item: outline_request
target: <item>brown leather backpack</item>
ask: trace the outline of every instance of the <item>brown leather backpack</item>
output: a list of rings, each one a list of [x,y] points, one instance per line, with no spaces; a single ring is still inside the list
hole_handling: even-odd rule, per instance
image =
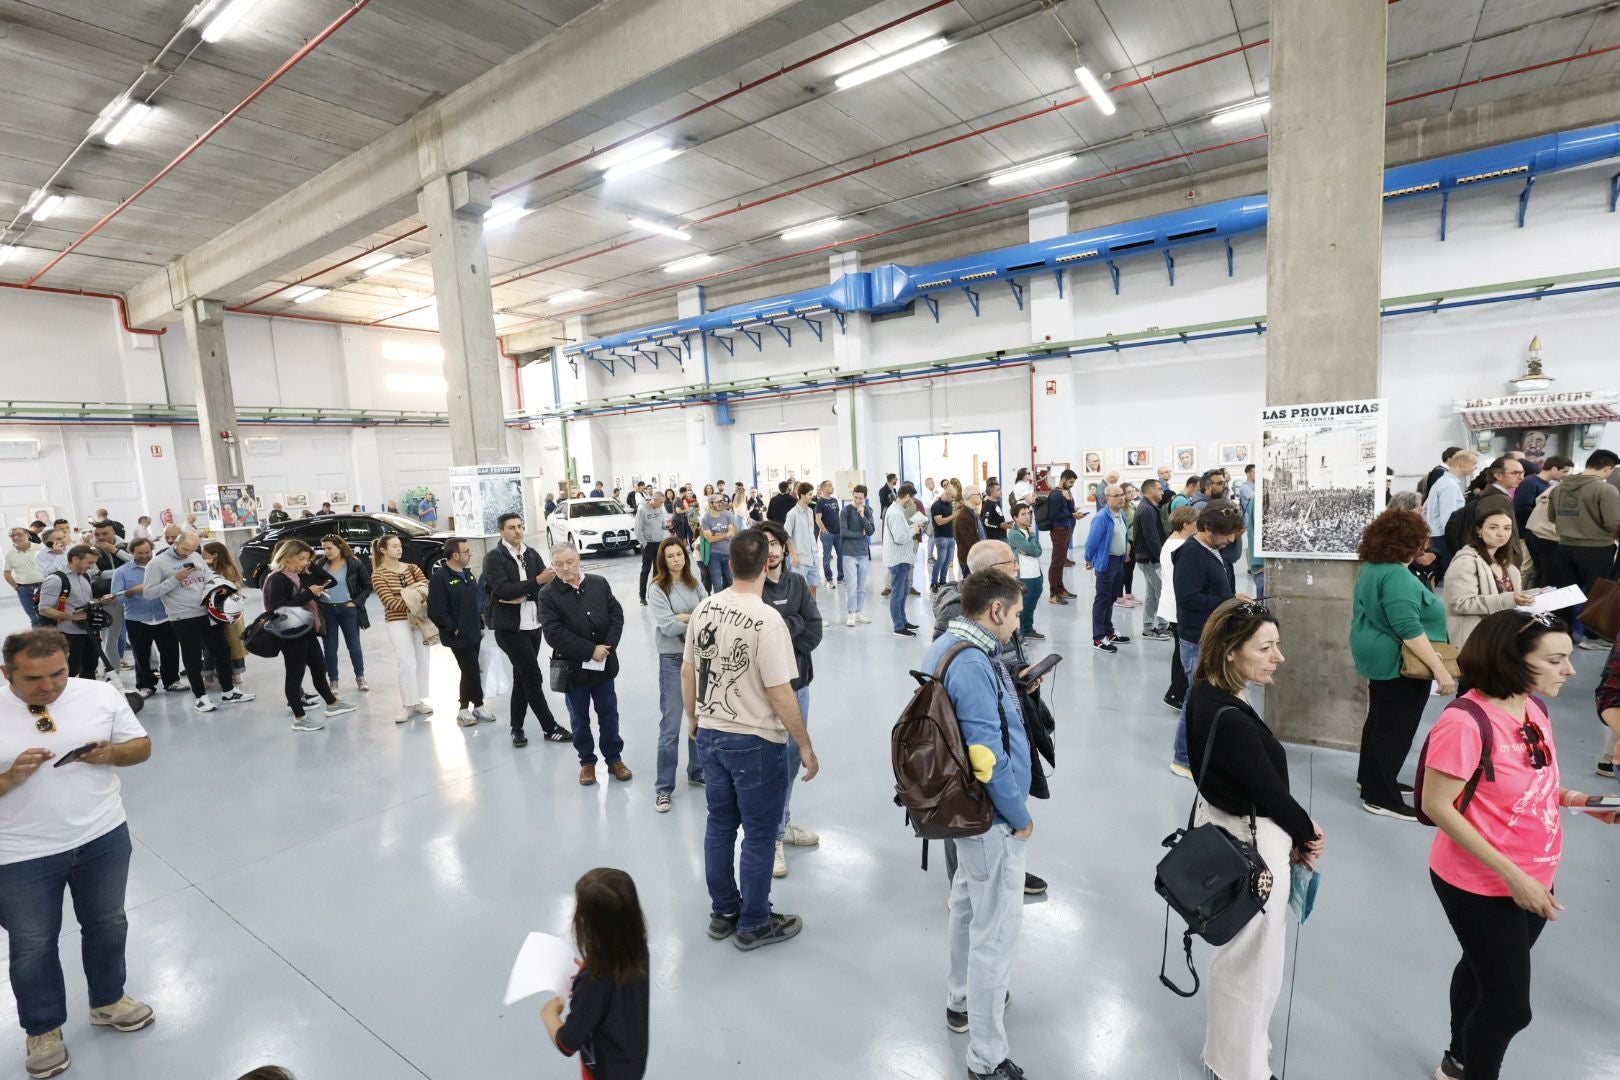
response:
[[[946,670],[957,655],[974,646],[958,641],[945,652],[933,674],[912,670],[911,675],[920,684],[895,724],[891,734],[892,765],[896,783],[895,804],[904,807],[915,834],[925,840],[975,836],[987,832],[993,824],[994,806],[988,793],[974,775],[953,705],[943,683]],[[1005,753],[1010,757],[1007,718],[1001,715],[1001,733]]]

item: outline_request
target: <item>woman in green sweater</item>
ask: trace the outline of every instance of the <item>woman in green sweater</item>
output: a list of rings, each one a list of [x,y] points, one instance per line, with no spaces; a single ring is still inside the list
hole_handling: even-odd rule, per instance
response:
[[[1363,563],[1356,583],[1350,645],[1357,672],[1369,682],[1369,708],[1362,736],[1358,776],[1364,808],[1369,813],[1415,822],[1416,816],[1403,795],[1412,789],[1397,782],[1398,773],[1407,756],[1429,698],[1430,682],[1425,678],[1408,678],[1401,675],[1402,645],[1409,646],[1426,665],[1443,693],[1450,696],[1456,684],[1430,643],[1447,641],[1446,611],[1442,601],[1410,571],[1409,564],[1425,551],[1429,541],[1428,526],[1421,514],[1406,510],[1387,510],[1366,528],[1357,554]]]

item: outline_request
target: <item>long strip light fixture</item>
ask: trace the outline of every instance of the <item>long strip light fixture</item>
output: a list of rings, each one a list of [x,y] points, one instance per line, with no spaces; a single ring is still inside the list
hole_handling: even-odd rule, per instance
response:
[[[533,212],[533,208],[517,203],[504,206],[492,206],[490,210],[486,212],[483,218],[483,228],[487,231],[504,227],[511,224]]]
[[[8,262],[18,250],[17,245],[5,245],[0,247],[0,265]]]
[[[302,305],[329,294],[331,290],[327,288],[310,286],[289,293],[288,296],[294,304]]]
[[[836,77],[835,84],[838,89],[846,89],[860,85],[939,53],[949,47],[949,43],[945,37],[934,37],[890,53],[871,63],[855,68]]]
[[[569,289],[552,296],[547,301],[552,304],[567,303],[586,298],[593,295],[592,290],[580,289]]]
[[[780,238],[789,241],[812,236],[824,234],[836,230],[842,223],[842,219],[838,217],[833,217],[790,228],[780,234]]]
[[[42,188],[36,190],[25,205],[24,211],[30,213],[33,222],[37,223],[45,221],[59,209],[65,200],[63,195],[49,193],[47,189]]]
[[[1100,111],[1105,115],[1113,115],[1116,111],[1116,106],[1111,99],[1108,91],[1086,65],[1075,67],[1074,72],[1077,81]]]
[[[409,256],[401,255],[392,255],[378,260],[363,268],[363,276],[370,278],[387,272],[413,261]]]
[[[672,145],[666,140],[652,135],[633,141],[606,155],[597,163],[605,181],[612,181],[632,175],[669,160],[682,153],[682,149]]]
[[[662,269],[667,273],[679,273],[705,264],[711,261],[715,256],[706,253],[691,256],[666,264]]]
[[[212,17],[202,30],[201,37],[204,42],[215,43],[223,38],[262,0],[208,0],[197,14],[197,18],[207,17],[212,11]]]
[[[635,228],[661,235],[685,242],[691,242],[691,234],[683,230],[639,217],[632,217],[628,219],[629,225]]]
[[[1057,170],[1071,165],[1077,161],[1077,156],[1070,154],[1013,168],[990,176],[987,182],[992,186],[999,186],[1016,182],[1034,176]]]
[[[1262,97],[1217,111],[1209,118],[1213,124],[1223,126],[1262,116],[1268,112],[1270,107],[1269,97]]]

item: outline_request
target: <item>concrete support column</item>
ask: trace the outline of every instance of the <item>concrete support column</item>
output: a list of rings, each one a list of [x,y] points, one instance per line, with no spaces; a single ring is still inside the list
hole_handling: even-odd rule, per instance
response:
[[[702,485],[713,480],[727,459],[717,451],[722,441],[722,433],[717,430],[716,410],[711,406],[693,407],[681,410],[685,428],[686,453],[683,471],[674,473],[677,478],[694,484],[700,494]],[[729,359],[721,346],[713,345],[707,335],[694,335],[691,342],[691,355],[683,362],[682,384],[689,389],[705,387],[711,380],[711,360],[723,362]],[[701,286],[692,286],[677,293],[677,317],[683,319],[702,314],[706,309],[705,289]]]
[[[882,483],[881,472],[897,470],[899,463],[881,460],[880,449],[872,443],[872,409],[868,392],[862,388],[852,387],[837,394],[838,434],[832,460],[836,469],[860,470],[874,497]],[[870,364],[870,315],[864,312],[846,313],[842,329],[830,315],[822,316],[825,333],[831,334],[834,364],[837,371],[864,371]],[[836,282],[846,275],[860,272],[860,260],[857,251],[829,255],[829,281]]]
[[[1387,0],[1347,0],[1327,6],[1311,0],[1271,0],[1271,96],[1269,161],[1267,404],[1277,405],[1376,397],[1381,363],[1379,304],[1387,46]],[[1267,562],[1265,584],[1284,631],[1284,650],[1297,658],[1266,693],[1267,718],[1282,737],[1292,741],[1356,748],[1366,709],[1365,683],[1356,676],[1347,645],[1356,563],[1278,558]],[[1298,657],[1309,657],[1309,672],[1298,665]]]
[[[239,436],[223,321],[224,307],[222,300],[190,299],[183,306],[191,373],[194,385],[206,483],[211,485],[244,483]]]
[[[444,374],[447,381],[452,465],[503,464],[510,459],[503,413],[500,357],[495,329],[482,219],[492,201],[486,177],[462,171],[430,180],[418,194],[419,211],[429,231],[440,341],[444,354]]]
[[[1062,360],[1048,360],[1032,365],[1027,377],[1031,383],[1028,439],[1022,441],[1013,430],[1003,434],[1003,483],[1009,490],[1018,469],[1040,463],[1069,462],[1079,468],[1080,444],[1084,441],[1074,422],[1084,403],[1079,400],[1073,358]],[[1076,336],[1074,306],[1066,285],[1061,290],[1055,277],[1043,273],[1029,280],[1025,296],[1031,343],[1072,340]],[[1031,242],[1056,238],[1070,234],[1071,207],[1065,202],[1035,207],[1028,212],[1028,237]]]

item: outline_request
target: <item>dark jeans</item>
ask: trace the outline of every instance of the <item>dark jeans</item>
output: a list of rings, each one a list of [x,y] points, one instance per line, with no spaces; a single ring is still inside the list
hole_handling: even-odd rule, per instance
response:
[[[1170,651],[1171,682],[1166,696],[1177,702],[1184,700],[1189,684],[1188,675],[1181,661],[1179,642],[1176,631],[1176,624],[1170,623],[1169,632],[1176,647]]]
[[[1122,585],[1124,562],[1122,557],[1110,557],[1107,569],[1097,569],[1095,573],[1095,592],[1091,616],[1091,631],[1094,642],[1111,637],[1115,634],[1112,614],[1117,591]]]
[[[479,659],[480,646],[477,642],[467,645],[450,647],[460,669],[459,700],[461,708],[480,707],[485,704],[481,684],[481,673]]]
[[[1363,801],[1376,806],[1397,808],[1407,804],[1397,787],[1398,774],[1409,752],[1429,697],[1430,680],[1398,677],[1390,680],[1369,680],[1369,708],[1362,735],[1358,775]]]
[[[205,616],[187,618],[171,622],[178,641],[183,665],[193,696],[199,698],[205,696],[206,689],[203,677],[205,651],[222,693],[234,689],[234,668],[230,655],[229,645],[222,625]]]
[[[179,652],[178,641],[171,625],[167,623],[148,624],[126,619],[126,628],[130,641],[130,651],[136,671],[137,688],[156,689],[159,684],[167,686],[179,680]],[[151,649],[155,644],[159,655],[159,673],[155,674],[151,668]]]
[[[1051,557],[1048,575],[1049,595],[1054,598],[1059,598],[1069,593],[1063,584],[1062,574],[1068,560],[1068,551],[1073,531],[1072,525],[1052,527],[1049,532]]]
[[[1564,557],[1559,544],[1527,532],[1522,536],[1531,554],[1535,569],[1535,587],[1562,587],[1574,582],[1571,570]]]
[[[37,603],[39,586],[35,584],[27,584],[14,587],[23,611],[28,620],[31,627],[38,627],[42,621],[37,610]]]
[[[517,733],[523,732],[526,711],[532,708],[545,734],[562,730],[554,718],[545,696],[544,681],[538,658],[542,637],[541,630],[495,630],[496,645],[507,655],[513,666],[513,687],[510,697],[510,721],[512,732]]]
[[[67,661],[70,676],[90,680],[95,680],[100,657],[98,636],[88,633],[80,633],[76,634],[64,633],[68,646]]]
[[[784,805],[787,781],[781,745],[756,736],[699,728],[698,738],[699,754],[703,764],[708,813],[704,844],[706,879],[713,914],[739,916],[738,931],[751,932],[762,929],[770,915],[771,874],[776,836]],[[743,831],[740,860],[736,851],[738,827]]]
[[[841,583],[844,579],[841,552],[841,536],[831,532],[822,532],[820,536],[822,555],[822,580],[830,584],[836,579]]]
[[[1545,926],[1546,919],[1519,908],[1510,897],[1483,896],[1456,888],[1431,872],[1431,882],[1464,953],[1452,975],[1450,987],[1451,1028],[1449,1053],[1464,1067],[1468,1080],[1498,1080],[1510,1040],[1530,1023],[1531,950]]]
[[[333,604],[320,607],[325,620],[324,633],[324,665],[327,678],[332,681],[338,678],[339,637],[340,633],[346,645],[354,677],[361,678],[365,673],[364,658],[361,640],[360,608]]]
[[[653,570],[659,544],[642,541],[641,562],[638,586],[639,598],[642,603],[646,603],[648,579]]]
[[[1123,564],[1122,580],[1116,588],[1115,600],[1132,591],[1134,581],[1135,565],[1134,560],[1127,559]]]
[[[573,744],[578,754],[581,765],[594,764],[598,760],[590,722],[590,709],[594,706],[599,731],[602,756],[608,765],[620,762],[624,743],[619,732],[619,714],[614,679],[603,679],[590,685],[574,687],[566,691],[565,697],[573,733]]]
[[[1616,551],[1613,545],[1606,547],[1582,547],[1565,544],[1559,544],[1560,552],[1568,568],[1570,582],[1579,585],[1583,592],[1590,596],[1596,582],[1601,579],[1615,577],[1615,565]],[[1575,627],[1575,636],[1579,637],[1584,629],[1572,621],[1580,614],[1581,605],[1558,613]]]
[[[335,701],[327,676],[318,634],[310,633],[303,637],[283,641],[281,653],[284,665],[284,697],[296,718],[306,714],[303,703],[303,681],[307,671],[317,695],[329,704]]]
[[[906,627],[908,623],[906,605],[909,595],[913,563],[909,562],[888,566],[890,592],[889,603],[892,629],[897,632]]]
[[[28,1035],[40,1035],[62,1026],[67,1018],[66,990],[58,949],[62,920],[64,886],[70,893],[80,929],[81,952],[92,1009],[112,1005],[124,995],[127,922],[123,908],[132,846],[127,825],[123,824],[71,851],[0,866],[0,924],[9,936],[9,971],[20,1022]]]

